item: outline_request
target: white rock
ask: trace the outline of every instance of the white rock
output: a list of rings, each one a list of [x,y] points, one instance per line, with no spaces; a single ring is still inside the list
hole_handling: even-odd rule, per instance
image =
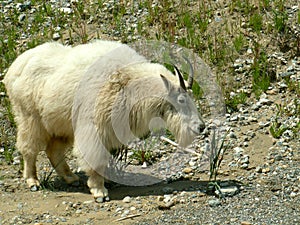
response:
[[[125,203],[130,203],[131,201],[131,197],[129,196],[125,196],[127,197],[124,197],[122,201]]]

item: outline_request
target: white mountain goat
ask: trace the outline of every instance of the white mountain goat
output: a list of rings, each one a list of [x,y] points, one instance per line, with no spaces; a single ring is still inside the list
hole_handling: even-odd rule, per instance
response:
[[[104,185],[104,179],[97,169],[98,158],[92,163],[87,161],[88,157],[96,157],[99,152],[107,151],[111,152],[127,144],[134,136],[142,137],[149,133],[149,125],[154,118],[160,117],[178,141],[181,146],[187,146],[205,127],[204,123],[187,91],[186,84],[177,68],[175,76],[162,65],[149,62],[126,45],[117,42],[105,41],[96,41],[92,43],[75,47],[69,47],[56,43],[47,43],[34,48],[23,53],[13,62],[6,75],[4,81],[13,109],[17,126],[17,149],[22,153],[24,161],[24,177],[31,190],[36,190],[39,186],[36,169],[36,161],[39,151],[44,150],[58,174],[68,183],[72,183],[78,180],[78,176],[72,173],[65,160],[65,150],[73,144],[88,178],[88,185],[93,196],[97,199],[108,199],[108,192]],[[86,121],[91,121],[94,131],[83,129]],[[97,136],[100,144],[88,142]],[[84,116],[89,117],[92,111],[92,118],[85,120]],[[93,150],[93,152],[86,152],[85,147]],[[81,94],[77,94],[79,89],[84,90]],[[125,125],[127,118],[129,126]],[[84,142],[84,147],[80,146]]]

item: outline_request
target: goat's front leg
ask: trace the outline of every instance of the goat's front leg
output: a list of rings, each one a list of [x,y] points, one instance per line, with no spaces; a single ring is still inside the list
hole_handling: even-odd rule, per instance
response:
[[[104,185],[104,180],[103,176],[99,175],[96,171],[92,170],[88,170],[90,171],[87,171],[87,175],[89,176],[87,184],[90,189],[90,191],[93,195],[96,202],[101,203],[105,201],[109,201],[108,192]]]

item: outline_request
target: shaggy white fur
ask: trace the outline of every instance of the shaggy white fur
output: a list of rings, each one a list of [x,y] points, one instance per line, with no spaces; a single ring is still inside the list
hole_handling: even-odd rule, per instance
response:
[[[72,48],[55,43],[47,43],[27,51],[18,57],[8,70],[4,80],[13,108],[18,129],[17,138],[17,147],[24,157],[24,176],[29,186],[34,187],[39,186],[36,170],[36,159],[39,151],[45,150],[49,159],[59,175],[69,184],[79,179],[72,173],[64,158],[65,150],[75,142],[76,152],[84,169],[89,177],[88,185],[95,198],[104,198],[109,194],[104,186],[103,171],[107,163],[107,153],[126,145],[132,138],[145,136],[149,131],[149,125],[154,118],[161,117],[182,146],[190,144],[195,136],[204,128],[204,124],[193,102],[185,91],[179,86],[178,79],[163,66],[149,62],[126,45],[117,42],[103,41],[96,41],[89,44],[76,46]]]

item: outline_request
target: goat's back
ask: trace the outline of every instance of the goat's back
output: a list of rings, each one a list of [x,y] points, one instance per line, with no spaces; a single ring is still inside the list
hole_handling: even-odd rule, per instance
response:
[[[57,130],[64,125],[71,133],[71,111],[74,99],[75,91],[79,83],[81,78],[89,67],[100,57],[105,54],[122,45],[121,43],[106,41],[96,41],[89,44],[74,47],[66,46],[53,42],[43,44],[27,51],[20,55],[13,63],[9,69],[4,79],[4,83],[15,113],[17,123],[21,123],[21,120],[28,115],[33,115],[37,118],[40,118],[41,122],[48,132],[54,135],[60,135],[64,136],[64,132],[60,134]]]

